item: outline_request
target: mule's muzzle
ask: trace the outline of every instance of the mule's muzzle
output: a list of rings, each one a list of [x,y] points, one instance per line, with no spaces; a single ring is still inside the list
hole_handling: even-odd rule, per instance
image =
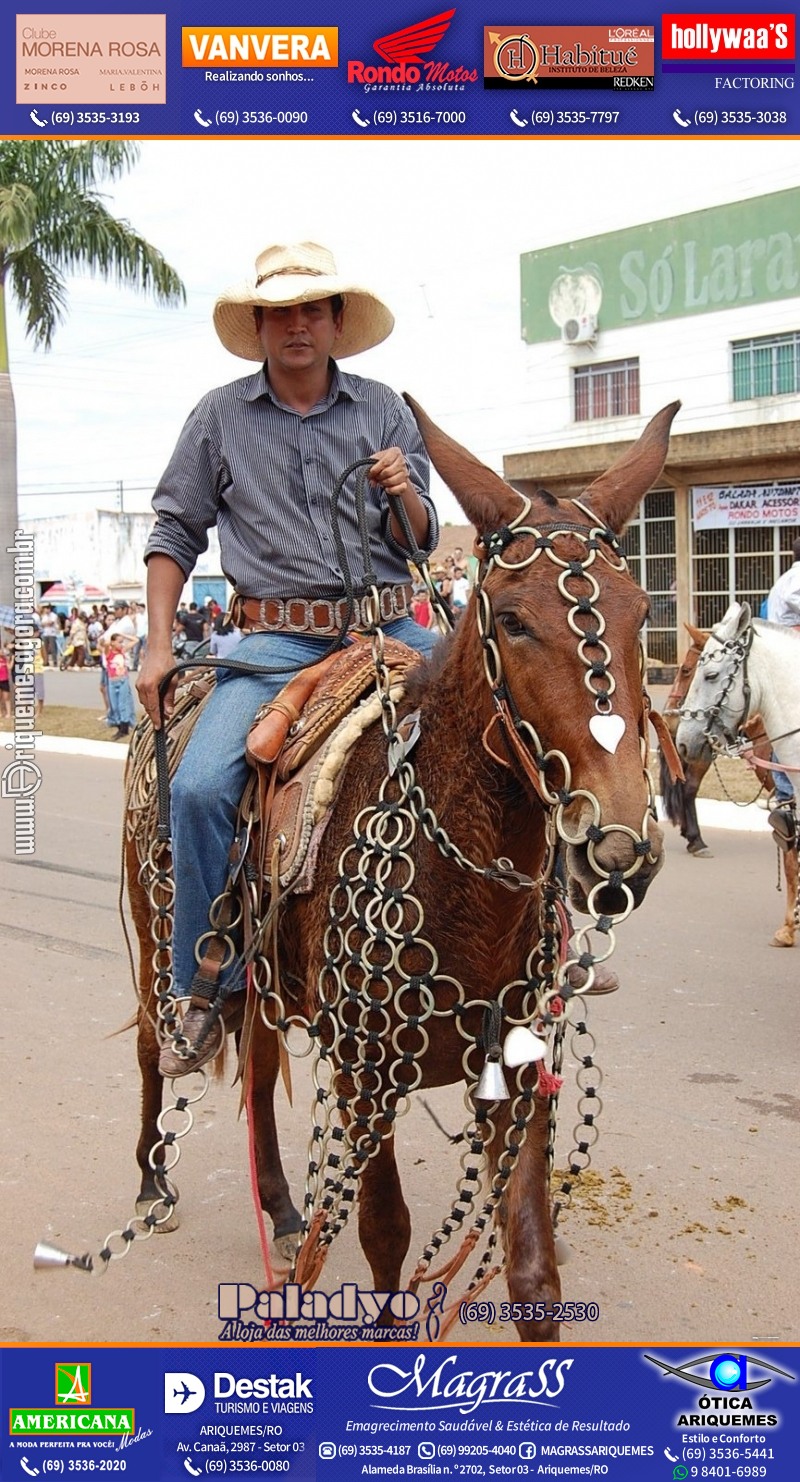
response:
[[[631,899],[634,909],[641,904],[651,883],[663,865],[663,832],[656,822],[649,819],[647,834],[648,850],[646,854],[637,851],[636,842],[628,833],[611,829],[601,843],[593,847],[588,844],[570,845],[566,851],[567,881],[570,900],[575,909],[583,913],[618,916],[626,914]]]

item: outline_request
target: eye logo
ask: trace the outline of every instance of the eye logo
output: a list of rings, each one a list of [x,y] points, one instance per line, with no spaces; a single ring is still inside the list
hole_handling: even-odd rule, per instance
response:
[[[674,1367],[646,1353],[645,1358],[665,1373],[697,1387],[729,1393],[749,1392],[763,1387],[771,1382],[771,1377],[751,1379],[748,1372],[748,1364],[792,1380],[795,1376],[761,1359],[750,1355],[725,1352],[705,1356]],[[705,1369],[707,1375],[690,1372]]]

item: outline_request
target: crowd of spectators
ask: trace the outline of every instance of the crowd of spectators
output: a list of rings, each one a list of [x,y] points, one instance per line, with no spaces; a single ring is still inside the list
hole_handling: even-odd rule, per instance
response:
[[[128,675],[138,668],[147,638],[147,620],[145,604],[119,599],[110,606],[104,603],[86,608],[75,606],[67,612],[44,600],[35,610],[32,618],[39,637],[34,653],[34,692],[39,716],[44,706],[45,673],[49,669],[97,669],[104,712],[99,718],[114,730],[114,739],[125,739],[136,722],[136,707]],[[0,646],[0,717],[9,717],[15,679],[15,656],[13,635],[8,629]]]
[[[477,568],[477,560],[474,556],[465,557],[461,547],[456,547],[452,555],[445,557],[443,561],[434,561],[431,567],[431,575],[435,590],[453,618],[458,618],[466,607],[473,587]],[[425,582],[415,579],[413,585],[412,617],[422,626],[431,628],[437,625],[432,603]]]
[[[21,676],[18,666],[23,660],[16,653],[12,630],[3,629],[0,635],[0,719],[11,719],[13,712],[12,706],[14,689]],[[44,671],[45,665],[43,645],[40,638],[33,649],[33,692],[35,704],[35,717],[37,721],[43,712],[45,695],[44,684]],[[30,663],[31,648],[26,645],[24,660],[26,665]],[[28,668],[27,675],[31,674]]]
[[[147,635],[147,617],[144,603],[119,599],[110,606],[104,603],[86,608],[73,606],[68,613],[44,601],[37,610],[46,668],[79,669],[102,666],[107,633],[116,627],[135,639],[130,669],[138,668]]]
[[[242,633],[230,620],[213,598],[207,597],[202,607],[195,602],[179,607],[174,626],[176,635],[188,645],[184,652],[189,655],[193,654],[200,644],[206,645],[209,656],[223,658],[232,652],[242,637]]]

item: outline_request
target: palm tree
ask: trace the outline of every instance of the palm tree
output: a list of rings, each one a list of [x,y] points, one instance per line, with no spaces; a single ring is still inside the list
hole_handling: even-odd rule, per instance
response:
[[[66,276],[83,269],[153,295],[159,304],[185,303],[184,283],[157,249],[136,233],[127,221],[116,219],[104,205],[99,186],[117,179],[137,163],[139,148],[129,141],[21,141],[0,142],[0,604],[13,601],[13,555],[7,553],[18,527],[17,494],[16,419],[9,365],[6,311],[7,286],[25,320],[27,334],[35,346],[49,350],[56,328],[66,315]]]

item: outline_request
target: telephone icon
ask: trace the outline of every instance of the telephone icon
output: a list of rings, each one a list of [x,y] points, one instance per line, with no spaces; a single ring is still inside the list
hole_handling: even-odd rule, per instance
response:
[[[41,119],[38,115],[36,110],[32,109],[29,115],[31,119],[38,127],[43,128],[47,127],[47,121]]]
[[[676,1463],[679,1461],[679,1458],[671,1453],[671,1452],[668,1448],[664,1448],[664,1453],[665,1457],[671,1462]]]
[[[359,127],[364,128],[369,127],[369,120],[365,120],[361,117],[358,109],[355,109],[351,115],[354,121]]]
[[[684,119],[679,109],[673,111],[673,117],[680,127],[687,128],[691,126],[691,120]]]
[[[28,1462],[26,1457],[21,1458],[21,1467],[29,1476],[34,1477],[39,1475],[39,1468],[31,1467]]]
[[[198,108],[194,113],[194,118],[202,127],[207,128],[211,126],[211,121],[204,118],[200,109]]]
[[[195,1467],[192,1463],[189,1458],[184,1458],[184,1467],[193,1476],[197,1477],[202,1475],[202,1470]]]
[[[515,123],[518,127],[523,128],[527,126],[527,120],[520,118],[516,110],[517,109],[512,109],[510,115],[511,121]]]

